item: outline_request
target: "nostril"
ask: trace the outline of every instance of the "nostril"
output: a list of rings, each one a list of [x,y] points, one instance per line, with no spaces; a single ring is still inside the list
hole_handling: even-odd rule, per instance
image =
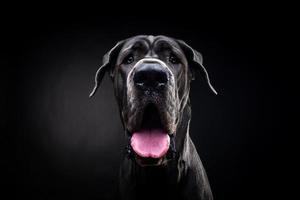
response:
[[[161,71],[159,72],[158,73],[156,79],[156,81],[160,84],[164,84],[168,82],[168,78],[167,73],[163,72],[165,71]]]
[[[139,84],[143,84],[146,80],[146,72],[144,71],[140,71],[136,73],[135,74],[133,78],[134,83]]]

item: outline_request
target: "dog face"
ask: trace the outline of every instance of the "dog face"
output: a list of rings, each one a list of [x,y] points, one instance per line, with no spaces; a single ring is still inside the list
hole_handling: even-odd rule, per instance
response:
[[[136,36],[120,42],[104,57],[103,64],[97,72],[96,77],[96,84],[91,96],[95,92],[103,76],[105,71],[109,71],[112,79],[122,121],[127,133],[130,138],[130,144],[135,153],[136,159],[140,165],[158,165],[164,163],[165,158],[170,146],[170,137],[176,136],[176,131],[181,115],[183,109],[187,103],[189,96],[190,82],[194,77],[194,72],[198,70],[204,74],[211,89],[215,92],[209,81],[208,75],[202,64],[202,59],[201,54],[193,50],[192,48],[182,41],[164,36]]]
[[[160,129],[169,134],[174,134],[176,129],[176,123],[181,103],[185,93],[189,91],[189,83],[191,73],[187,66],[187,61],[185,56],[178,44],[166,37],[137,37],[132,39],[125,43],[119,54],[114,71],[115,94],[121,97],[119,100],[125,100],[120,107],[124,124],[129,133],[133,133],[147,127],[151,129]]]

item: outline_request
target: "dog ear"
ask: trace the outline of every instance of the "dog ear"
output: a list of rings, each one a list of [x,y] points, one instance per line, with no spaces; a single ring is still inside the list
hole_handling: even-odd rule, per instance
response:
[[[123,41],[120,41],[108,52],[104,55],[102,60],[102,64],[98,69],[95,76],[95,84],[93,89],[89,96],[90,97],[92,97],[94,95],[98,88],[103,78],[105,73],[111,66],[114,63],[113,60],[116,59],[117,55],[119,52],[125,41],[126,40],[121,40]],[[112,76],[112,73],[111,74]]]
[[[190,65],[191,63],[192,76],[192,80],[196,79],[195,78],[194,71],[198,72],[204,76],[208,85],[212,91],[216,94],[217,94],[216,90],[215,90],[210,81],[209,75],[207,71],[203,65],[203,58],[201,54],[183,41],[181,40],[177,40],[178,43],[182,49],[184,51],[189,63]],[[191,62],[192,60],[192,64]]]

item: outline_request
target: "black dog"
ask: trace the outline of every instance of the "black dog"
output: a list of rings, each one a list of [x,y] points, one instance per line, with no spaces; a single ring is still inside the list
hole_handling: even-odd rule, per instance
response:
[[[194,79],[196,70],[203,74],[211,90],[216,93],[209,80],[208,74],[202,63],[202,56],[183,41],[164,36],[148,36],[140,35],[119,42],[103,57],[103,64],[98,70],[95,77],[95,86],[90,96],[95,93],[105,73],[109,72],[112,79],[122,121],[128,139],[127,154],[121,167],[120,174],[120,199],[213,199],[209,183],[204,169],[195,147],[189,135],[189,125],[191,117],[191,110],[189,98],[190,81]]]

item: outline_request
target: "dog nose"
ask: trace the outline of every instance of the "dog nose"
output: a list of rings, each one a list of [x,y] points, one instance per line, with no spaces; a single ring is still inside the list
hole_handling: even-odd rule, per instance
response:
[[[137,88],[144,90],[149,90],[153,89],[160,90],[164,88],[168,81],[168,75],[167,70],[166,70],[158,63],[143,63],[142,65],[138,67],[134,75],[133,80]]]

